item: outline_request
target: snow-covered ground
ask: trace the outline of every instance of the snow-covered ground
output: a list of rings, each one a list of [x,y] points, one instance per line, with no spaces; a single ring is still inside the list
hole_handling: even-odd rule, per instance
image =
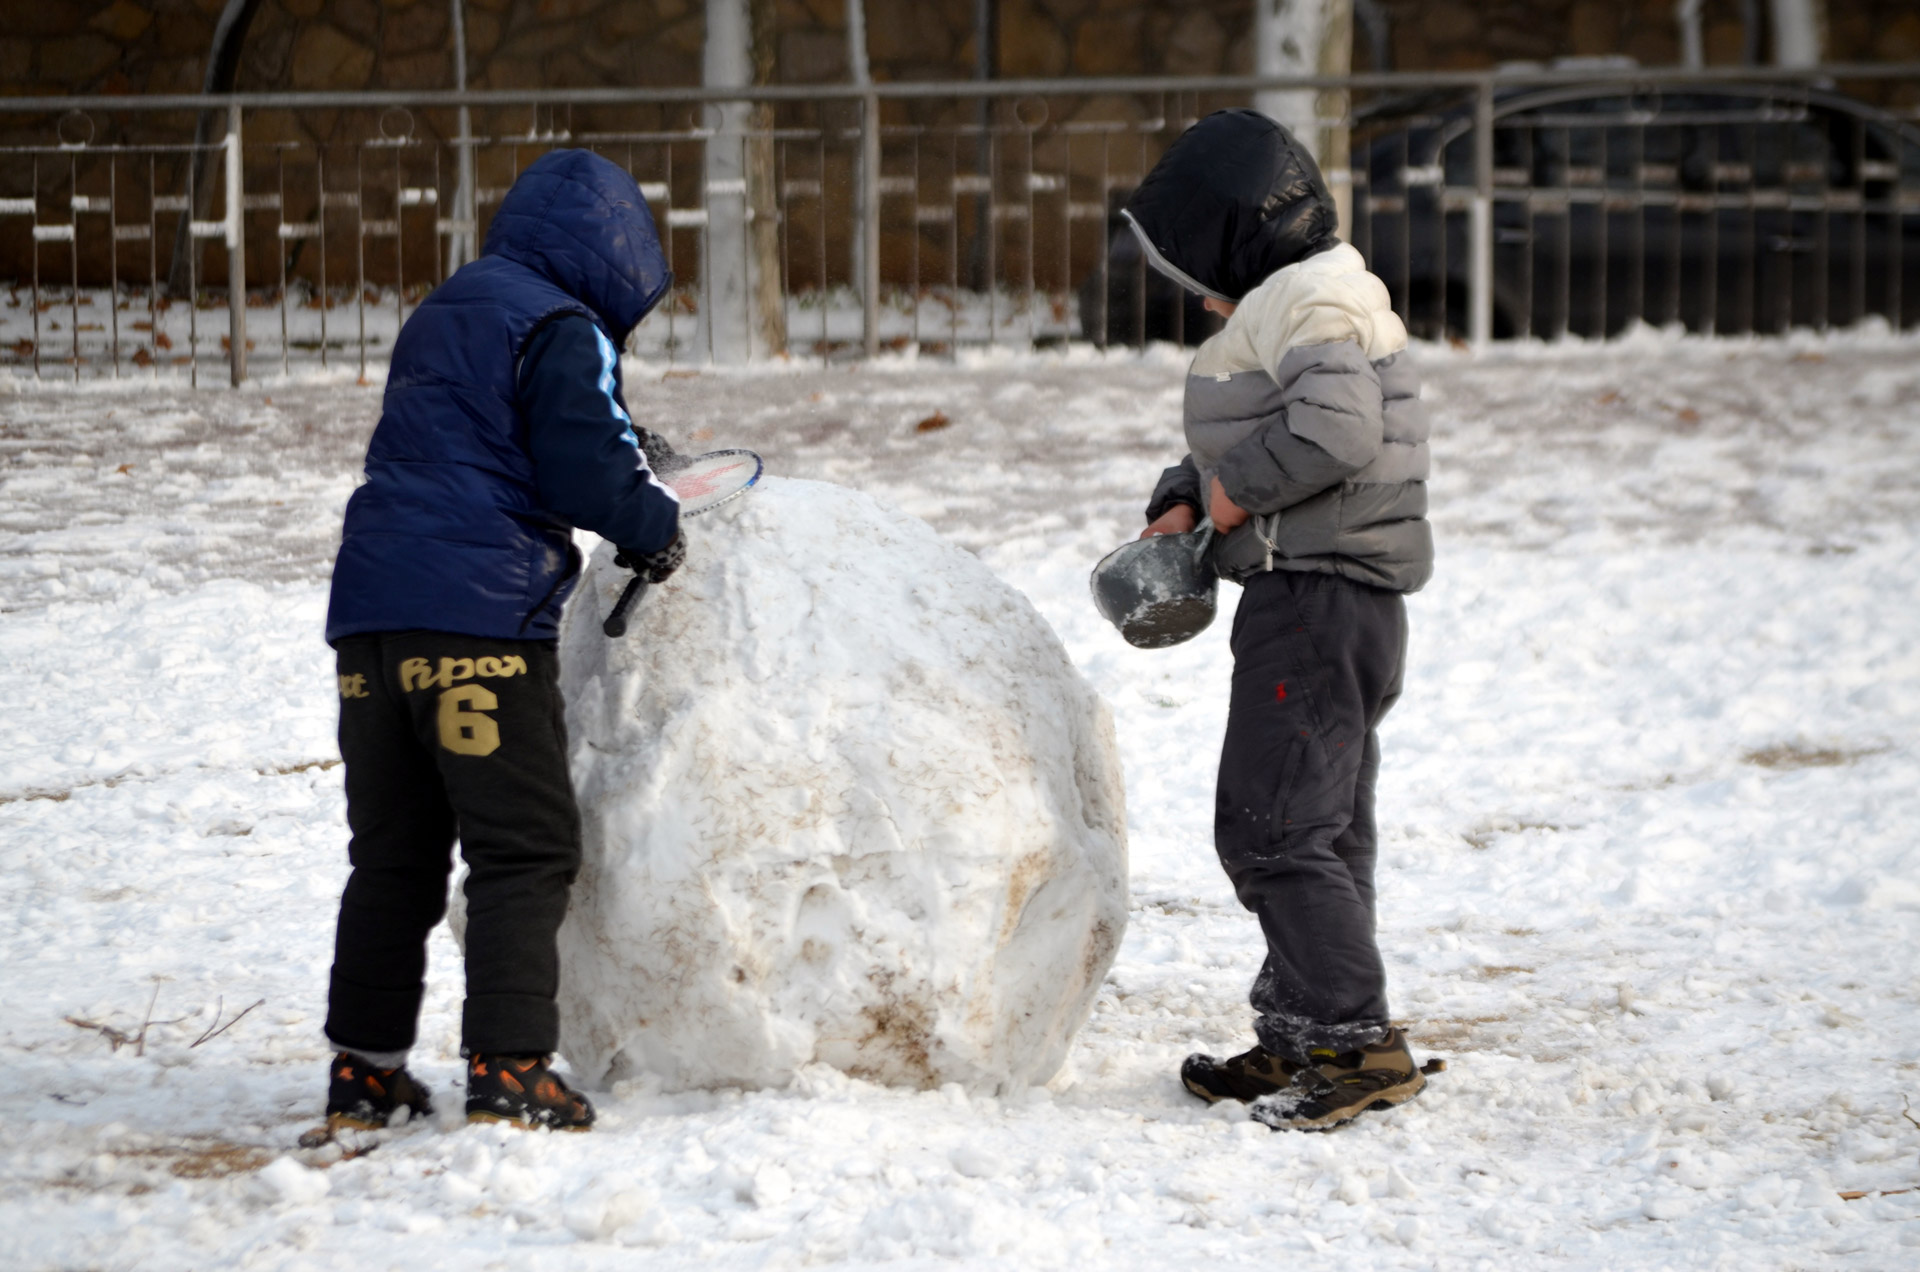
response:
[[[191,393],[176,383],[0,386],[0,1177],[0,1265],[27,1268],[764,1268],[814,1263],[1168,1268],[1289,1262],[1417,1268],[1904,1268],[1920,1264],[1920,1015],[1920,341],[1871,335],[1719,344],[1641,335],[1607,346],[1423,351],[1435,416],[1437,579],[1414,600],[1410,688],[1385,729],[1381,913],[1397,1018],[1451,1066],[1414,1104],[1326,1136],[1278,1135],[1184,1095],[1173,1075],[1188,1050],[1242,1047],[1259,938],[1211,859],[1212,770],[1225,707],[1227,621],[1175,651],[1131,651],[1096,616],[1084,592],[1087,567],[1138,526],[1142,496],[1177,451],[1180,355],[993,357],[695,375],[630,365],[635,413],[679,442],[754,444],[775,471],[860,486],[928,520],[1030,595],[1116,713],[1129,785],[1134,906],[1125,945],[1063,1075],[1047,1088],[982,1095],[879,1088],[813,1069],[785,1091],[669,1093],[644,1080],[604,1093],[592,1136],[537,1136],[447,1122],[402,1131],[369,1155],[327,1166],[293,1147],[323,1099],[322,997],[344,844],[330,659],[319,635],[331,540],[379,399],[345,377]],[[458,958],[440,938],[415,1067],[457,1109]]]
[[[43,287],[37,292],[15,284],[0,294],[0,374],[31,376],[37,359],[43,380],[192,380],[209,387],[227,383],[231,325],[222,291],[203,292],[200,307],[171,302],[145,289]],[[309,376],[335,369],[378,374],[402,323],[421,297],[389,288],[335,289],[323,308],[316,293],[297,285],[281,294],[257,291],[250,297],[245,321],[250,373]],[[1079,334],[1077,303],[1065,293],[1003,287],[991,293],[930,286],[882,290],[877,337],[888,350],[910,345],[1031,347],[1037,342],[1059,344]],[[864,321],[857,293],[842,287],[790,293],[785,306],[790,349],[846,357],[863,344]],[[716,306],[698,285],[680,287],[629,340],[637,356],[698,368],[712,364],[714,351],[701,313]],[[715,318],[720,344],[744,338],[746,314],[725,310]]]

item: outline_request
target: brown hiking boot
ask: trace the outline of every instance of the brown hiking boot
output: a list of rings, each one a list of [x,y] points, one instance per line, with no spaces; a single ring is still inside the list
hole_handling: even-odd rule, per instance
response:
[[[574,1091],[549,1068],[549,1057],[477,1054],[470,1057],[466,1108],[469,1122],[503,1122],[527,1128],[544,1127],[555,1130],[582,1132],[589,1130],[595,1119],[593,1107],[585,1096]]]
[[[1403,1031],[1393,1027],[1381,1041],[1347,1053],[1312,1052],[1317,1066],[1299,1071],[1287,1088],[1254,1101],[1250,1117],[1274,1129],[1328,1130],[1352,1120],[1364,1111],[1394,1107],[1416,1096],[1426,1085],[1422,1068],[1415,1063]]]
[[[1249,1050],[1224,1060],[1201,1052],[1188,1056],[1181,1067],[1181,1080],[1189,1091],[1210,1103],[1228,1099],[1250,1102],[1286,1089],[1303,1066],[1268,1053],[1257,1044]]]

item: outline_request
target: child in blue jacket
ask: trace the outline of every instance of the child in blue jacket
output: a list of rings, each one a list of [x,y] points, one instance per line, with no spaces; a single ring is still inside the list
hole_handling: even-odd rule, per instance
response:
[[[676,496],[655,477],[622,398],[618,350],[672,281],[645,200],[629,173],[589,151],[549,152],[522,173],[493,218],[482,255],[433,292],[400,330],[363,484],[348,503],[325,633],[337,656],[352,871],[341,901],[325,1033],[337,1051],[330,1069],[329,1126],[383,1127],[403,1108],[422,1115],[430,1101],[405,1068],[422,996],[428,933],[444,914],[455,838],[469,867],[462,1051],[468,1059],[468,1117],[583,1131],[593,1122],[592,1106],[549,1069],[558,1034],[556,935],[580,861],[580,821],[569,773],[555,649],[560,613],[582,566],[570,532],[583,527],[619,545],[623,561],[658,583],[683,559]]]

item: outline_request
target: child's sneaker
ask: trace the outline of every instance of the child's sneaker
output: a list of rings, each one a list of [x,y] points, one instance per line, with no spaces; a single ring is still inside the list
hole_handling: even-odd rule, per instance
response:
[[[1364,1111],[1394,1107],[1416,1096],[1426,1086],[1423,1070],[1414,1061],[1403,1031],[1395,1027],[1379,1042],[1342,1054],[1313,1052],[1316,1067],[1302,1069],[1285,1089],[1254,1101],[1250,1116],[1273,1129],[1328,1130],[1349,1121]]]
[[[348,1051],[335,1054],[331,1065],[327,1111],[327,1131],[333,1132],[344,1128],[370,1130],[386,1127],[400,1110],[407,1110],[403,1121],[425,1117],[431,1113],[431,1102],[427,1090],[415,1081],[404,1066],[389,1069],[379,1068]]]
[[[1269,1053],[1256,1044],[1252,1049],[1224,1060],[1201,1052],[1188,1056],[1182,1066],[1180,1076],[1187,1089],[1209,1103],[1230,1099],[1248,1102],[1286,1089],[1303,1066]]]
[[[536,1126],[565,1131],[587,1131],[592,1125],[596,1114],[585,1096],[570,1089],[549,1067],[550,1057],[477,1054],[469,1059],[467,1113],[469,1122],[502,1122],[530,1128]]]

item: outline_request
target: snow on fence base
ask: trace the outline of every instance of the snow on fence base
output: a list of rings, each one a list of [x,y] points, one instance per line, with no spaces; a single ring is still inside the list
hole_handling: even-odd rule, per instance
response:
[[[627,638],[608,641],[599,624],[627,576],[599,552],[563,626],[561,653],[574,772],[584,814],[585,862],[561,936],[562,1051],[594,1086],[650,1072],[673,1086],[777,1086],[816,1061],[875,1082],[921,1086],[955,1082],[987,1090],[1044,1082],[1058,1070],[1119,945],[1128,912],[1123,787],[1111,718],[1037,611],[975,558],[916,520],[855,492],[822,483],[768,479],[752,498],[688,525],[689,564],[647,597]]]

